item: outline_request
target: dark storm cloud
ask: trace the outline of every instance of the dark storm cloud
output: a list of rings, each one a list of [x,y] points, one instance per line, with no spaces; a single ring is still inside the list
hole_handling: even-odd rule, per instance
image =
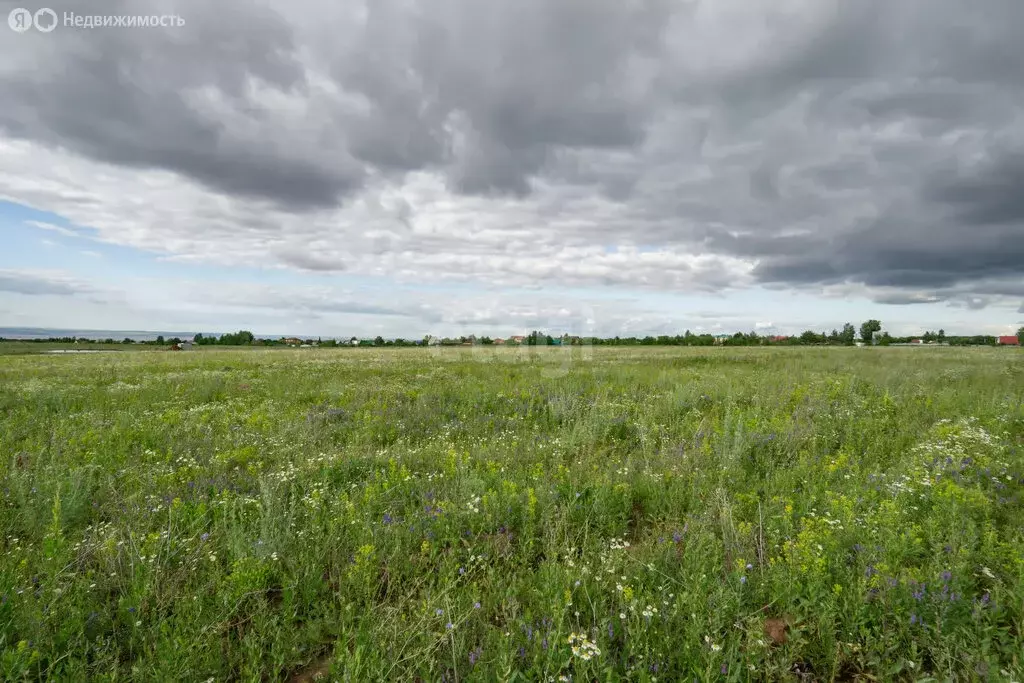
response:
[[[1019,77],[1002,69],[998,87],[989,68],[998,54],[1021,64],[1024,25],[1007,26],[1020,12],[1019,5],[997,3],[983,21],[973,14],[967,23],[966,52],[943,48],[939,36],[948,34],[932,16],[902,46],[877,36],[863,42],[864,55],[849,43],[843,59],[822,65],[820,75],[834,76],[829,86],[816,89],[805,68],[811,56],[823,57],[815,47],[785,65],[796,68],[790,78],[776,70],[772,82],[804,89],[815,103],[806,110],[807,131],[832,130],[836,139],[832,160],[804,165],[801,178],[838,209],[851,197],[864,197],[857,215],[844,220],[839,212],[820,212],[813,209],[814,197],[790,197],[786,207],[796,211],[786,218],[769,211],[742,237],[711,229],[710,244],[717,249],[758,259],[754,277],[763,282],[805,285],[853,282],[877,288],[905,288],[904,294],[878,294],[879,303],[917,303],[964,295],[964,287],[990,293],[1007,279],[1024,281],[1024,156],[1018,152],[1022,139],[1013,133],[1024,97]],[[752,198],[764,200],[770,179],[761,165],[751,173]],[[961,2],[939,2],[930,10],[946,21],[968,11]],[[797,237],[785,234],[794,220],[813,229]],[[971,305],[985,306],[992,298],[979,295]],[[891,19],[901,13],[883,11],[879,16]]]
[[[0,84],[10,105],[0,108],[0,127],[13,136],[69,148],[96,159],[121,165],[176,171],[223,193],[270,198],[293,207],[334,204],[338,195],[360,182],[358,169],[292,153],[289,144],[281,145],[278,136],[289,133],[275,128],[246,93],[252,79],[279,90],[302,89],[306,73],[294,54],[296,47],[292,31],[279,15],[246,3],[230,1],[216,4],[182,3],[173,10],[136,3],[108,3],[101,8],[105,14],[137,14],[174,11],[188,19],[187,29],[77,29],[60,25],[49,35],[24,34],[22,69],[0,72]],[[189,93],[200,99],[204,88],[231,106],[248,110],[251,133],[202,111]],[[53,7],[61,18],[65,11],[90,15],[97,7],[68,4]]]
[[[1024,226],[1024,150],[998,150],[993,150],[995,157],[980,168],[934,180],[928,190],[927,199],[949,206],[955,219],[967,226]],[[1010,248],[1022,246],[1007,244]]]
[[[184,28],[89,31],[60,26],[50,37],[31,34],[18,39],[30,51],[21,68],[2,73],[0,84],[14,105],[0,113],[0,127],[13,136],[67,147],[104,162],[176,171],[222,193],[267,198],[294,209],[333,205],[362,185],[368,170],[401,171],[446,167],[453,186],[462,192],[528,194],[528,177],[542,169],[548,151],[555,147],[603,147],[632,145],[642,139],[645,108],[627,92],[634,75],[630,61],[655,44],[663,11],[657,3],[623,3],[611,0],[488,2],[441,0],[424,12],[396,0],[369,3],[364,17],[340,16],[338,42],[351,35],[351,45],[339,51],[325,50],[334,87],[360,101],[343,103],[312,91],[300,53],[307,46],[286,18],[268,8],[241,2],[156,4],[123,2],[103,5],[104,14],[176,13],[187,20]],[[303,107],[323,107],[323,117],[283,121],[249,89],[250,79],[297,98]],[[96,8],[66,3],[53,9],[87,14]],[[463,116],[465,131],[452,131],[451,118]],[[461,151],[455,149],[458,132],[471,138]]]

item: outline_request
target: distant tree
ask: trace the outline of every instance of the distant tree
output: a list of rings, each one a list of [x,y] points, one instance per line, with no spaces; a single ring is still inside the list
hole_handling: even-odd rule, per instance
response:
[[[946,340],[946,335],[944,329],[940,329],[938,332],[937,337],[937,341],[940,343],[944,343]]]
[[[820,342],[821,338],[816,332],[810,330],[806,330],[800,335],[800,339],[801,343],[806,344],[815,344]]]
[[[866,343],[870,343],[873,337],[873,333],[881,330],[882,326],[880,321],[872,319],[861,324],[860,329],[860,338]]]
[[[159,335],[154,342],[158,345],[163,345],[165,344],[165,340],[163,336]]]
[[[850,323],[848,322],[844,324],[843,329],[839,336],[842,343],[846,345],[852,345],[855,343],[856,333],[856,328]]]
[[[888,332],[883,332],[879,340],[879,345],[884,346],[888,346],[892,343],[893,339]]]
[[[134,343],[132,339],[127,337],[120,343],[127,345],[132,344]]]
[[[380,337],[379,334],[374,340],[374,345],[377,346],[384,346],[384,340],[381,335]]]
[[[1020,341],[1023,346],[1024,344],[1024,326],[1022,326],[1019,330],[1018,328],[1016,335]]]
[[[255,337],[251,331],[242,330],[233,334],[224,334],[218,339],[217,343],[221,345],[237,346],[238,345],[250,345],[255,341]]]

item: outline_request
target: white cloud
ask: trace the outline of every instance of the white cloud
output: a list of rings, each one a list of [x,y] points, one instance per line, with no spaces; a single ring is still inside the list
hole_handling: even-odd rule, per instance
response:
[[[66,237],[71,237],[75,238],[80,237],[78,233],[70,229],[49,223],[31,220],[27,220],[24,224],[40,229],[58,233]]]
[[[75,224],[93,229],[99,241],[146,250],[175,261],[222,266],[255,266],[382,276],[405,282],[468,281],[494,287],[611,285],[681,291],[722,291],[746,285],[754,261],[703,253],[678,245],[663,245],[650,251],[638,248],[636,232],[625,231],[631,213],[625,206],[592,197],[564,200],[554,188],[527,199],[468,198],[452,195],[437,176],[413,173],[401,186],[381,180],[340,208],[298,214],[281,211],[265,203],[214,195],[194,183],[170,173],[128,171],[25,143],[8,141],[0,146],[0,187],[7,188],[7,199],[63,216]],[[76,183],[82,177],[94,178],[87,190]],[[553,203],[564,203],[561,213],[550,210]],[[609,253],[604,245],[619,247]]]

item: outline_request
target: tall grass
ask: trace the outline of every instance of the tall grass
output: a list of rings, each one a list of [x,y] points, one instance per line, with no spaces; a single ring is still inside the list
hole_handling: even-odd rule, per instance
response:
[[[0,675],[6,680],[311,680],[317,673],[339,680],[921,680],[1022,680],[1024,597],[1024,356],[1004,349],[610,349],[586,350],[379,350],[142,352],[78,357],[10,356],[0,358]]]

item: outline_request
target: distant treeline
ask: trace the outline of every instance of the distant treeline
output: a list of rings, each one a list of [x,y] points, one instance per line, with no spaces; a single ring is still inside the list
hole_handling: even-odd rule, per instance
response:
[[[0,337],[0,341],[73,344],[78,343],[153,346],[179,346],[190,341],[199,346],[248,346],[281,347],[305,346],[326,348],[345,347],[391,347],[491,345],[561,346],[566,345],[649,346],[704,346],[817,345],[852,346],[858,342],[882,345],[900,344],[920,340],[925,343],[958,346],[984,346],[997,344],[997,337],[989,335],[947,336],[943,330],[926,332],[915,336],[897,337],[881,330],[881,323],[875,319],[863,323],[858,331],[848,322],[841,330],[833,329],[830,333],[808,330],[796,336],[764,335],[754,332],[737,332],[731,335],[695,334],[689,331],[679,335],[615,337],[577,336],[570,335],[554,336],[536,330],[521,338],[495,339],[485,336],[468,336],[436,338],[429,335],[417,340],[375,338],[371,340],[353,337],[347,340],[283,338],[257,338],[252,332],[244,330],[220,335],[196,334],[192,340],[159,336],[152,340],[138,341],[127,338],[119,341],[111,338],[91,339],[80,337],[56,337],[33,339],[7,339]],[[1023,328],[1019,335],[1024,336]]]

